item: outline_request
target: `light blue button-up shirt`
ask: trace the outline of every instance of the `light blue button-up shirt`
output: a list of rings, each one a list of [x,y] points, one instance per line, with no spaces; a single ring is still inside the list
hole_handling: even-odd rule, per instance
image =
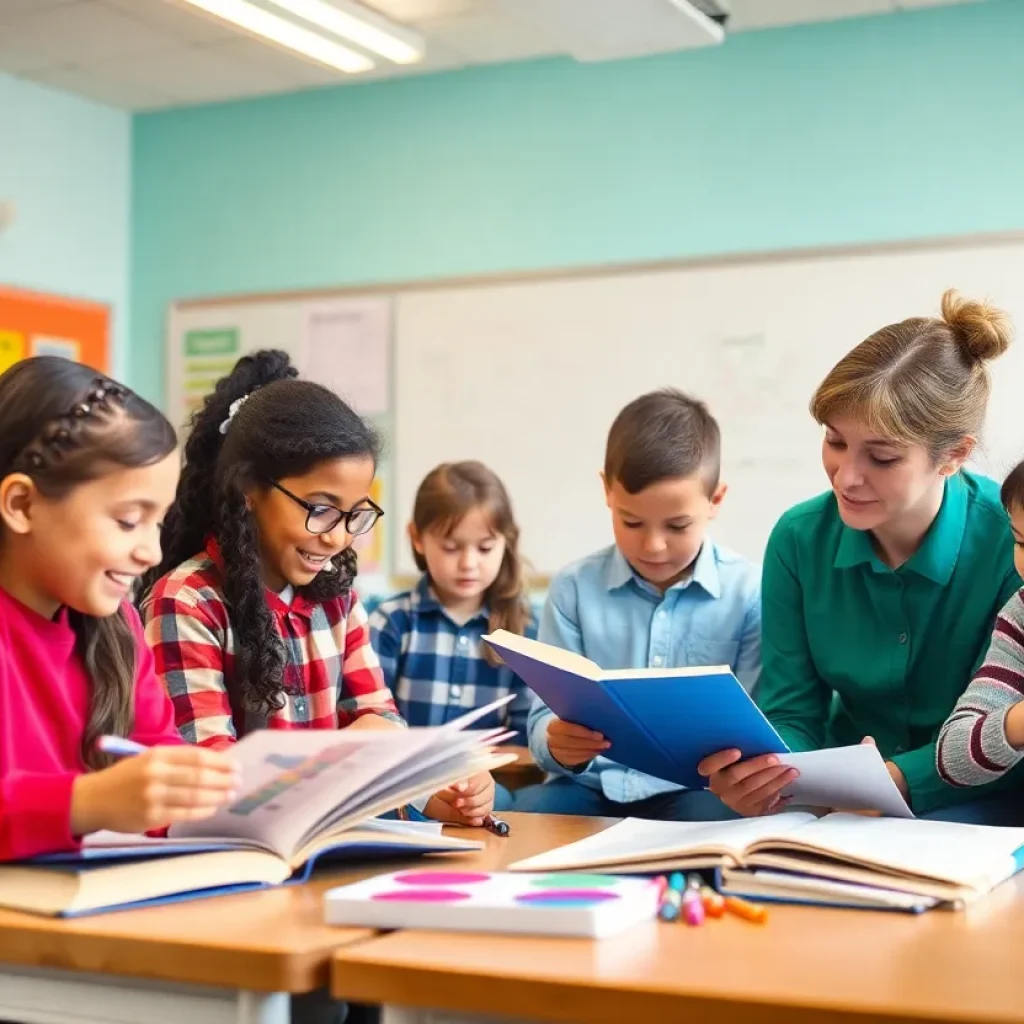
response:
[[[552,580],[538,635],[540,641],[584,655],[603,669],[668,668],[729,665],[748,692],[752,692],[760,675],[760,571],[748,561],[706,540],[694,564],[691,576],[663,592],[636,575],[615,545],[567,567]],[[553,759],[547,743],[547,726],[554,714],[535,696],[528,721],[529,747],[538,765],[545,771],[568,776],[618,802],[631,802],[682,788],[677,785],[625,767],[602,755],[574,772]]]

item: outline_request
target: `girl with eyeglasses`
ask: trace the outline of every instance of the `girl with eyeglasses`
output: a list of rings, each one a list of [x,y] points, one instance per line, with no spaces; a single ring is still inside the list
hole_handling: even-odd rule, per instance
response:
[[[366,613],[352,589],[357,569],[353,538],[372,529],[383,511],[368,498],[381,445],[373,429],[328,388],[299,379],[285,352],[267,351],[243,357],[192,417],[177,498],[165,518],[163,562],[143,579],[141,611],[156,667],[174,703],[178,730],[188,742],[221,750],[252,729],[404,728],[371,643]],[[477,826],[492,809],[494,786],[487,773],[418,805],[429,818]]]

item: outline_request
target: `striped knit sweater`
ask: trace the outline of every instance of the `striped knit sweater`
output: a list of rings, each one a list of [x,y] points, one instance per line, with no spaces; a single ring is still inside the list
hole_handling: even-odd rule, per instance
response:
[[[937,771],[947,783],[957,786],[980,785],[998,778],[1024,758],[1024,750],[1017,750],[1008,743],[1005,731],[1005,717],[1013,706],[1024,699],[1024,588],[1011,598],[999,614],[985,660],[940,731],[937,746]]]

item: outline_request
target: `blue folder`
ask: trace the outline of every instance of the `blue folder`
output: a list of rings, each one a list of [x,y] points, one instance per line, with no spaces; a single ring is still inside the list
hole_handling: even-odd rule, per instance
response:
[[[744,758],[770,753],[788,753],[788,748],[728,667],[673,670],[638,669],[629,671],[604,672],[583,657],[502,630],[485,638],[504,662],[559,718],[601,733],[612,745],[605,755],[622,765],[689,788],[704,788],[707,780],[697,772],[697,764],[707,756],[725,749],[740,749]]]

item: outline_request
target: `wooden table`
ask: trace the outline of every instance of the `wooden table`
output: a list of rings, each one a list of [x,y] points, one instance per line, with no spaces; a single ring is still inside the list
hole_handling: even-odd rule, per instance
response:
[[[395,932],[334,953],[332,989],[339,997],[387,1004],[384,1024],[421,1024],[460,1017],[588,1024],[670,1024],[684,1020],[722,1024],[808,1024],[822,1022],[900,1024],[980,1022],[984,1024],[1024,1023],[1024,877],[1019,877],[964,913],[934,912],[922,916],[778,906],[771,909],[769,922],[761,927],[730,918],[697,928],[653,922],[602,941],[430,932]]]
[[[0,1020],[86,1024],[90,1022],[138,1024],[288,1024],[289,995],[307,992],[329,984],[331,954],[339,947],[374,938],[373,930],[327,927],[323,922],[322,894],[330,887],[405,865],[399,862],[354,870],[331,871],[306,885],[64,921],[0,910]],[[492,868],[586,836],[612,823],[606,819],[537,818],[532,829],[520,826],[523,815],[508,815],[514,833],[506,841],[481,830],[451,830],[451,834],[481,839],[487,846],[481,853],[445,858],[445,863]]]

